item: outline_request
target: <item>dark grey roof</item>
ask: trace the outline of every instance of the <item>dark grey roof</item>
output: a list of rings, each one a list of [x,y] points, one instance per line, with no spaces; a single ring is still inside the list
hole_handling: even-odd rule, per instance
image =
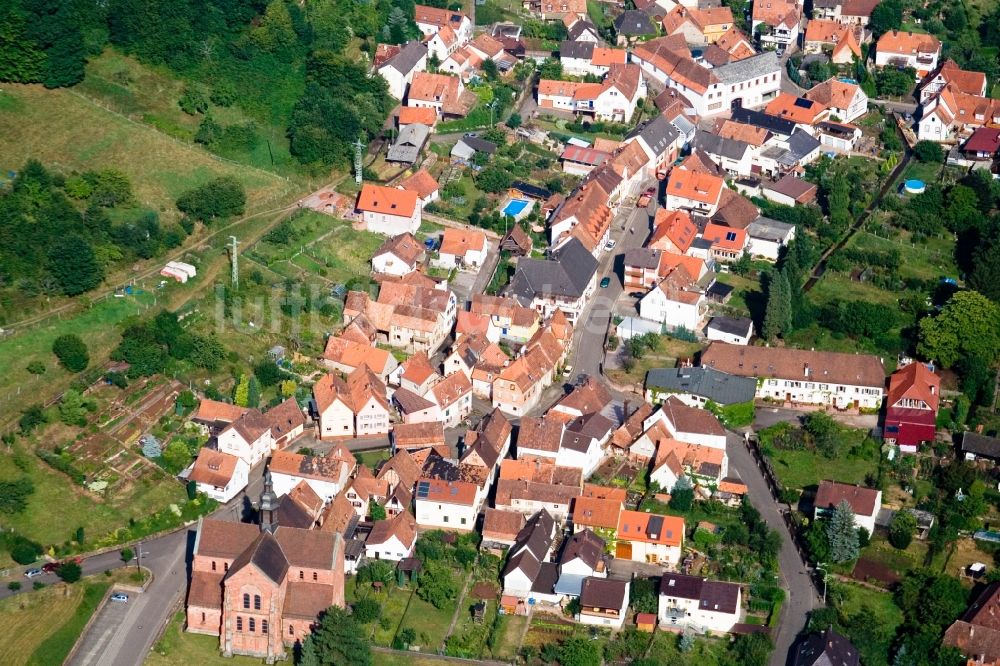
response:
[[[389,149],[387,153],[387,160],[394,162],[414,163],[419,157],[421,150],[426,142],[430,131],[426,125],[419,123],[412,123],[401,129],[395,143]]]
[[[654,269],[658,268],[660,259],[661,251],[645,247],[627,249],[625,253],[624,258],[624,265],[628,267],[634,267],[646,269]]]
[[[398,388],[393,394],[393,400],[399,407],[402,412],[407,413],[412,413],[434,407],[434,403],[406,388]]]
[[[660,596],[698,600],[700,609],[706,611],[729,613],[733,613],[737,610],[740,588],[738,584],[710,580],[699,577],[665,572],[661,578],[660,591]]]
[[[627,10],[614,19],[613,25],[618,34],[626,36],[636,36],[651,35],[656,33],[656,29],[648,15],[642,11],[634,10]]]
[[[603,578],[589,577],[583,580],[580,596],[580,604],[584,607],[592,607],[608,609],[620,609],[624,605],[629,583],[625,581]]]
[[[535,577],[531,588],[532,592],[536,592],[542,594],[548,594],[552,593],[559,576],[558,565],[552,562],[542,562]]]
[[[352,560],[358,560],[365,551],[365,542],[360,539],[350,539],[345,542],[345,559]]]
[[[748,124],[765,129],[781,136],[790,137],[796,128],[795,123],[787,119],[757,111],[740,107],[732,110],[731,119],[737,122]]]
[[[748,336],[752,329],[752,320],[748,318],[741,318],[721,316],[712,317],[708,327],[732,335]]]
[[[475,151],[490,154],[496,153],[497,148],[496,144],[478,137],[464,137],[459,141]]]
[[[693,141],[692,145],[696,148],[700,149],[710,155],[716,155],[734,160],[739,160],[743,158],[746,153],[750,148],[749,144],[739,140],[726,138],[720,136],[703,130],[698,130]]]
[[[963,433],[961,444],[961,450],[967,453],[971,453],[978,456],[983,457],[1000,459],[1000,439],[986,436],[971,431],[967,431]]]
[[[662,115],[657,115],[655,118],[636,128],[629,134],[627,138],[641,137],[645,144],[651,148],[658,156],[665,153],[668,146],[675,142],[680,137],[680,133],[676,127]]]
[[[758,238],[778,242],[783,241],[787,238],[788,232],[794,229],[794,225],[783,222],[762,216],[758,218],[747,227],[748,235],[752,238]]]
[[[793,666],[859,666],[859,653],[854,645],[845,637],[829,628],[821,633],[809,635],[797,648],[793,662]]]
[[[598,564],[603,557],[606,544],[605,540],[598,536],[588,528],[573,535],[567,542],[559,558],[559,564],[563,565],[575,559],[579,559],[591,569],[596,569]]]
[[[576,433],[592,439],[599,439],[607,435],[616,426],[612,420],[598,412],[584,414],[566,425],[565,433]]]
[[[711,70],[715,77],[723,84],[729,84],[742,82],[769,74],[781,72],[781,66],[775,51],[765,51],[760,54],[726,64]]]
[[[516,180],[511,183],[511,189],[515,189],[528,196],[538,199],[547,200],[554,194],[546,188],[519,180]]]
[[[589,60],[592,58],[593,51],[596,44],[592,42],[567,41],[560,42],[559,51],[560,58],[569,58]]]
[[[289,499],[288,494],[279,499],[279,505],[276,514],[276,522],[282,527],[294,527],[308,530],[312,528],[315,522],[314,518],[309,514],[307,510],[298,503]]]
[[[265,531],[260,534],[250,546],[233,561],[226,574],[227,579],[249,564],[253,564],[266,576],[275,583],[280,584],[283,580],[289,566],[288,561],[280,545],[272,534]]]
[[[518,261],[515,272],[506,293],[526,302],[530,302],[538,295],[577,298],[582,296],[594,275],[598,265],[597,261],[576,238],[571,238],[565,245],[552,254],[552,259],[543,259],[523,258]]]
[[[418,41],[411,41],[403,46],[399,52],[383,64],[382,68],[391,66],[398,71],[405,74],[410,72],[421,58],[427,56],[428,50],[426,45]]]
[[[647,389],[660,390],[667,392],[677,392],[690,393],[711,400],[720,405],[728,405],[753,401],[756,391],[756,382],[753,378],[739,377],[718,371],[712,368],[692,367],[690,368],[658,368],[648,371],[645,384]]]
[[[534,555],[539,561],[545,558],[552,544],[555,523],[551,515],[543,508],[530,518],[519,532],[511,549],[512,554],[522,550],[526,550]]]
[[[804,130],[798,129],[791,134],[788,140],[788,151],[795,157],[796,161],[800,161],[819,148],[821,144],[817,139]]]
[[[574,41],[578,40],[585,32],[591,32],[594,36],[599,36],[598,30],[594,24],[587,20],[577,20],[568,31],[568,39]]]
[[[541,563],[538,559],[533,556],[530,551],[523,550],[510,559],[501,574],[505,577],[513,572],[518,570],[522,571],[529,580],[534,580],[537,576],[540,569]]]

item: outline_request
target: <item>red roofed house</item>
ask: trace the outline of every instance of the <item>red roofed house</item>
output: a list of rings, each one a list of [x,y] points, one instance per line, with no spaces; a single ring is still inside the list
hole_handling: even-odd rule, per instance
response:
[[[451,228],[446,228],[443,233],[438,256],[433,262],[435,266],[448,269],[459,267],[470,268],[477,270],[482,266],[486,259],[489,248],[487,237],[482,231]]]
[[[925,103],[950,83],[959,91],[965,94],[981,97],[986,97],[987,76],[982,72],[965,70],[961,69],[954,60],[947,59],[936,69],[928,75],[918,86],[920,103]]]
[[[738,260],[743,254],[747,244],[748,236],[745,229],[737,229],[713,223],[708,223],[702,235],[703,240],[711,242],[711,256],[716,260],[724,263]]]
[[[912,362],[890,375],[884,430],[884,439],[888,442],[897,444],[903,452],[916,453],[920,443],[934,441],[936,433],[936,418],[939,405],[941,378],[921,362]]]
[[[365,183],[362,187],[357,204],[357,209],[361,214],[368,231],[389,236],[393,236],[407,232],[415,233],[420,226],[421,210],[416,192]]]
[[[880,67],[889,66],[911,67],[916,70],[918,80],[923,78],[937,67],[941,49],[941,43],[934,35],[914,33],[892,30],[882,35],[877,42],[875,64]]]
[[[854,515],[856,527],[864,527],[870,535],[874,533],[876,516],[881,508],[882,491],[874,489],[824,480],[819,485],[814,503],[814,519],[829,516],[840,503],[845,501],[850,505]]]
[[[698,229],[687,212],[680,210],[669,210],[665,208],[658,208],[655,215],[653,232],[647,244],[650,249],[686,254],[697,235]]]
[[[439,199],[439,185],[437,182],[426,169],[421,169],[399,182],[398,188],[417,193],[419,201],[422,207]]]
[[[187,480],[196,482],[197,490],[222,503],[228,502],[247,486],[250,467],[248,463],[237,456],[204,447],[200,451]]]
[[[992,127],[981,127],[976,129],[962,147],[962,152],[975,159],[991,159],[1000,153],[1000,129]]]
[[[685,525],[683,518],[626,510],[620,513],[617,529],[615,558],[621,559],[674,566],[680,561],[683,545]]]
[[[666,189],[666,196],[665,207],[669,210],[682,210],[710,217],[718,210],[722,190],[725,186],[723,179],[715,176],[678,168],[674,168],[670,174]]]

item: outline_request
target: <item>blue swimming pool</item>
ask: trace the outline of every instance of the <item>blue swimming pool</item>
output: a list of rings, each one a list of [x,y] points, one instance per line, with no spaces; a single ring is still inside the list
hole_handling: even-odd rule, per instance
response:
[[[511,199],[501,211],[503,215],[516,218],[530,205],[529,201],[521,199]]]

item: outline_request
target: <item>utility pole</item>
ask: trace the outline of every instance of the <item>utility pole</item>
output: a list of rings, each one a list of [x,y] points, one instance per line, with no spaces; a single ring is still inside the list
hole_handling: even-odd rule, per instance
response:
[[[234,289],[238,289],[239,285],[238,252],[237,247],[239,242],[235,236],[230,236],[231,271],[231,281]]]

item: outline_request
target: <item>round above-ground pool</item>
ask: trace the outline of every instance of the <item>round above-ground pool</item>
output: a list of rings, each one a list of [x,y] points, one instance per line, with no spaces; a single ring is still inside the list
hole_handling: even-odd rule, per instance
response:
[[[910,194],[919,194],[924,192],[926,188],[925,184],[923,181],[916,179],[911,179],[904,182],[904,191]]]
[[[502,214],[513,218],[519,220],[527,216],[531,211],[533,204],[532,200],[514,198],[510,198],[501,210]]]

